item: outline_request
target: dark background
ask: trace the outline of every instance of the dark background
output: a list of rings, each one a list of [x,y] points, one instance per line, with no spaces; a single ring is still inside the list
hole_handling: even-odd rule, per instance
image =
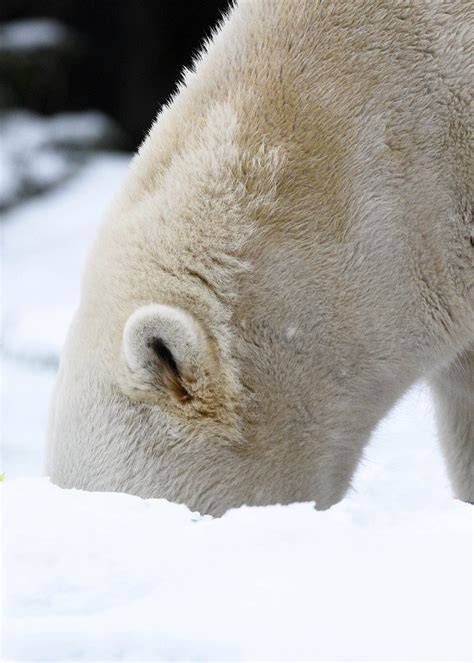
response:
[[[0,51],[0,109],[23,107],[41,114],[98,109],[113,118],[123,130],[123,148],[135,149],[144,136],[157,112],[173,91],[183,66],[189,65],[194,55],[228,6],[228,0],[0,0],[0,22],[4,25],[8,22],[24,19],[48,18],[58,20],[68,31],[68,38],[60,47],[37,49],[32,54]]]

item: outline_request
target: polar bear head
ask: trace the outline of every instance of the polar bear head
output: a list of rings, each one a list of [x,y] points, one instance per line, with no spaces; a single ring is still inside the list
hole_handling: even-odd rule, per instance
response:
[[[121,326],[120,340],[105,331],[107,316],[79,311],[71,328],[64,351],[50,414],[48,471],[53,481],[61,486],[90,490],[127,492],[145,497],[161,497],[185,503],[200,512],[220,515],[229,508],[245,504],[264,504],[316,500],[322,509],[341,498],[342,486],[331,478],[332,470],[325,473],[326,460],[306,427],[309,423],[307,405],[298,402],[298,390],[280,400],[282,385],[275,384],[263,403],[260,396],[267,381],[263,375],[252,381],[252,364],[263,371],[266,361],[273,361],[276,371],[281,370],[278,348],[271,347],[272,356],[258,356],[259,346],[252,341],[246,365],[238,368],[244,354],[230,358],[203,321],[181,308],[163,304],[146,304],[133,309]],[[243,337],[232,346],[236,356],[249,327],[242,325]],[[280,342],[292,343],[295,329],[291,327]],[[349,471],[352,461],[348,458],[337,467],[339,472]],[[286,388],[291,390],[294,377],[288,372]],[[275,378],[270,367],[270,385]],[[268,330],[264,330],[262,339],[268,338]]]
[[[273,145],[236,116],[227,105],[216,106],[206,122],[180,119],[179,106],[165,111],[135,160],[128,179],[99,232],[84,271],[80,306],[70,329],[51,406],[48,439],[48,474],[60,486],[94,490],[111,490],[179,501],[198,511],[219,515],[232,506],[315,500],[317,508],[326,508],[343,497],[364,444],[378,420],[414,377],[410,368],[400,360],[409,345],[392,333],[391,318],[405,319],[396,326],[408,340],[417,318],[410,315],[400,272],[392,257],[401,250],[395,237],[390,243],[352,222],[352,191],[342,187],[335,174],[345,155],[318,130],[318,138],[332,159],[319,160],[299,150],[299,145]],[[371,261],[361,260],[360,246]]]

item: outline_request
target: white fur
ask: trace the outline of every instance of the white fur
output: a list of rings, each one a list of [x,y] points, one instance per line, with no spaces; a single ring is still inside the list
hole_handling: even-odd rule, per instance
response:
[[[120,490],[181,501],[216,515],[235,505],[315,499],[321,509],[342,499],[373,428],[413,381],[428,377],[434,384],[446,461],[457,497],[474,501],[474,287],[472,131],[472,3],[464,0],[408,3],[398,0],[340,2],[251,0],[238,3],[183,81],[179,93],[158,118],[135,159],[126,184],[112,206],[93,247],[84,274],[81,304],[64,350],[50,418],[48,462],[52,479],[61,485],[103,490]],[[180,403],[167,387],[155,388],[161,372],[139,341],[162,332],[178,361],[193,354],[192,368],[177,375],[190,398]]]

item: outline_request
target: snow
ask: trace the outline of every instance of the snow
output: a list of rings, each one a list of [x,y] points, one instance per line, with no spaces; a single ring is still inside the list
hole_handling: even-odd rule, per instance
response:
[[[41,49],[48,49],[61,47],[71,39],[71,33],[65,26],[58,21],[51,19],[42,18],[38,19],[25,19],[13,21],[0,25],[0,51],[29,52]]]
[[[64,183],[3,213],[3,469],[7,474],[2,486],[4,525],[4,626],[3,661],[123,661],[222,660],[471,661],[472,628],[472,508],[453,499],[436,439],[431,401],[425,385],[417,385],[381,424],[372,439],[347,499],[326,512],[316,512],[311,504],[236,509],[219,519],[198,516],[182,505],[118,494],[94,493],[58,489],[42,475],[47,404],[63,339],[79,295],[79,277],[87,248],[95,234],[100,217],[127,170],[129,155],[96,153]]]
[[[58,490],[43,478],[10,480],[5,487],[7,595],[6,656],[14,660],[149,660],[158,661],[181,660],[425,660],[448,661],[469,660],[471,624],[471,515],[469,507],[446,497],[435,499],[427,495],[410,506],[369,494],[348,500],[327,512],[316,512],[311,504],[236,509],[219,519],[202,518],[179,505],[118,494]]]
[[[64,113],[49,117],[43,117],[31,112],[20,110],[11,110],[0,114],[0,207],[8,207],[27,194],[36,193],[61,182],[75,173],[83,163],[88,150],[111,146],[120,143],[121,135],[114,123],[101,113],[94,111],[79,113]]]

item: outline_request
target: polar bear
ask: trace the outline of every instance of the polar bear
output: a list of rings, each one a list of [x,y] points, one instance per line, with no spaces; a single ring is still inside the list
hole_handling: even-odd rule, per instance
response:
[[[441,443],[455,494],[464,501],[474,502],[474,286],[472,128],[474,5],[468,0],[430,3],[381,0],[275,2],[271,0],[245,0],[236,4],[185,76],[173,101],[161,112],[133,162],[125,184],[111,206],[88,257],[83,276],[80,305],[66,341],[50,413],[47,470],[57,485],[92,490],[121,491],[182,502],[202,512],[218,515],[235,506],[315,500],[317,509],[326,509],[344,497],[363,449],[377,423],[412,383],[424,377],[432,382],[439,418]]]

